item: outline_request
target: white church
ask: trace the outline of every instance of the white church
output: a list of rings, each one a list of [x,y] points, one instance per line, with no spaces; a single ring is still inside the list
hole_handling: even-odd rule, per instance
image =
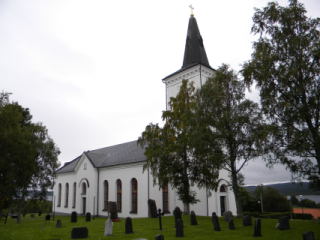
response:
[[[163,186],[153,185],[153,177],[148,170],[143,171],[143,166],[146,161],[143,148],[137,145],[137,141],[133,141],[85,152],[57,170],[53,194],[53,211],[57,214],[69,214],[74,211],[80,214],[90,213],[99,216],[108,216],[107,208],[109,200],[117,203],[118,217],[148,217],[148,199],[154,199],[158,208],[162,209],[166,214],[172,214],[175,207],[177,206],[183,209],[183,204],[175,190],[169,185]],[[214,74],[214,70],[210,67],[195,17],[191,15],[189,21],[184,55],[183,66],[177,71],[169,75],[162,80],[166,86],[166,99],[167,107],[170,98],[175,97],[179,90],[182,80],[194,81],[194,86],[200,88],[205,81]],[[194,186],[192,190],[196,192],[196,196],[199,201],[195,204],[190,205],[190,209],[200,216],[210,216],[212,212],[216,212],[220,217],[225,211],[230,211],[236,214],[236,207],[234,194],[230,185],[230,178],[225,170],[221,170],[219,174],[219,187],[214,191]]]

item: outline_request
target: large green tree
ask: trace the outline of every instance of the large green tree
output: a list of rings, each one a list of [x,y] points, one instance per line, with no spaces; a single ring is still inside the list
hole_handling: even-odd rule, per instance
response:
[[[227,65],[222,65],[215,73],[214,77],[208,79],[198,92],[197,96],[197,124],[203,126],[202,131],[198,131],[198,142],[200,146],[207,145],[206,149],[201,148],[202,154],[207,155],[215,149],[217,142],[223,151],[222,168],[228,171],[231,177],[230,185],[234,191],[238,215],[242,214],[240,195],[239,181],[238,177],[240,172],[247,162],[263,154],[263,142],[266,137],[265,125],[263,123],[263,118],[258,104],[251,101],[245,98],[245,85]]]
[[[194,94],[195,90],[192,84],[188,84],[188,81],[183,81],[178,95],[170,100],[169,105],[169,110],[163,112],[162,117],[165,125],[161,127],[157,124],[149,124],[145,129],[138,141],[145,149],[145,153],[147,160],[144,169],[150,168],[155,181],[161,186],[164,184],[169,183],[176,189],[180,199],[184,204],[184,211],[188,213],[190,204],[197,202],[196,193],[190,189],[192,185],[196,184],[200,187],[213,187],[218,177],[219,162],[212,162],[212,157],[208,157],[199,152],[196,152],[193,144],[197,143],[196,138],[195,105],[196,103]],[[219,160],[223,153],[215,146],[215,158]]]
[[[57,158],[59,151],[52,140],[48,135],[47,129],[40,123],[33,123],[31,114],[28,109],[21,106],[16,102],[10,102],[8,93],[0,93],[0,209],[8,207],[13,199],[19,199],[24,197],[28,190],[35,189],[40,192],[40,196],[44,196],[46,189],[52,185],[54,172],[58,165]]]
[[[288,6],[284,7],[275,2],[271,2],[264,9],[256,9],[253,20],[252,32],[258,35],[258,39],[253,45],[252,59],[243,65],[243,75],[248,86],[255,83],[260,90],[260,95],[262,108],[273,128],[270,148],[269,163],[281,162],[287,166],[295,175],[305,177],[319,182],[320,170],[320,53],[320,19],[307,17],[305,7],[296,0],[290,0]]]

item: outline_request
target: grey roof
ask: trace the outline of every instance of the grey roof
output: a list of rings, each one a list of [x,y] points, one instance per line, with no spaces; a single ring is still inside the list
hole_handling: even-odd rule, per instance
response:
[[[189,66],[197,63],[200,64],[210,67],[209,62],[207,58],[206,52],[204,47],[202,38],[195,17],[191,14],[189,21],[187,35],[186,43],[185,48],[183,64],[182,68],[185,68]]]
[[[209,63],[203,43],[202,37],[199,30],[196,19],[192,14],[189,19],[185,49],[183,63],[182,68],[177,71],[169,75],[162,80],[164,80],[172,76],[173,75],[183,71],[191,67],[196,65],[201,64],[211,69],[212,69]]]
[[[100,168],[107,167],[124,164],[128,164],[142,162],[147,160],[144,154],[144,149],[137,144],[137,141],[132,141],[130,142],[124,143],[116,145],[85,152],[84,153],[91,162],[95,168]],[[73,172],[77,164],[81,157],[81,155],[75,159],[67,163],[62,167],[55,172],[60,173]]]

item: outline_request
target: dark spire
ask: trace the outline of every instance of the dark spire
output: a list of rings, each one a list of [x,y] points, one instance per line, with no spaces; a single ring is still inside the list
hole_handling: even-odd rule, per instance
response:
[[[211,68],[209,64],[201,36],[199,30],[195,17],[191,14],[189,21],[187,35],[186,43],[185,48],[183,64],[182,68],[185,68],[192,65],[197,64],[201,64],[203,65]]]

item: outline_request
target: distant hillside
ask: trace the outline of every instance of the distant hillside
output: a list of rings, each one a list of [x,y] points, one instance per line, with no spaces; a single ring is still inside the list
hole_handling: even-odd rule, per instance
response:
[[[320,191],[318,189],[318,191],[309,188],[309,182],[295,183],[287,182],[289,183],[267,184],[263,186],[266,186],[271,187],[278,190],[278,191],[284,195],[320,195]],[[247,191],[252,192],[256,189],[257,186],[246,186]]]

